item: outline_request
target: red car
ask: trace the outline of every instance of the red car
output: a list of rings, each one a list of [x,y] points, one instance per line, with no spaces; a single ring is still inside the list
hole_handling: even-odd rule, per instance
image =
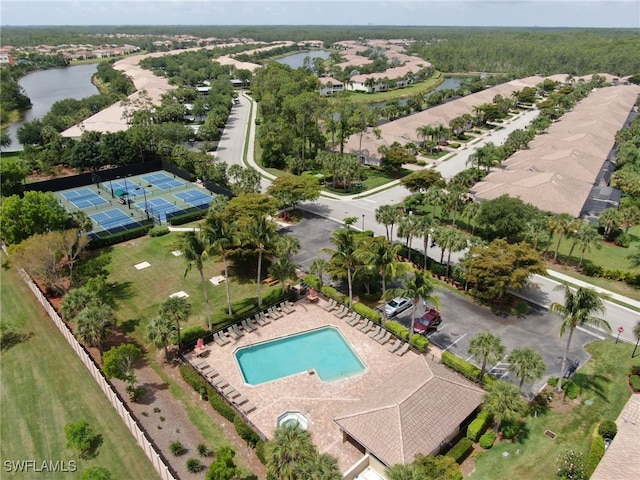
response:
[[[437,330],[438,325],[440,325],[442,320],[439,311],[435,309],[431,308],[420,318],[415,322],[414,327],[414,332],[419,333],[425,335],[430,331]]]

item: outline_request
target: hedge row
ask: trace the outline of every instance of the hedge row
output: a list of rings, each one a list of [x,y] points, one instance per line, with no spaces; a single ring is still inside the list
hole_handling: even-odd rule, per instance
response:
[[[186,345],[195,344],[198,338],[201,338],[205,336],[207,332],[203,327],[199,326],[194,326],[189,328],[182,330],[180,337],[181,337],[181,345]]]
[[[479,380],[481,369],[449,352],[444,351],[442,354],[441,359],[443,364],[451,368],[474,382],[478,382]],[[484,382],[487,386],[492,384],[497,380],[493,377],[485,373]]]
[[[328,297],[337,301],[343,304],[346,303],[346,296],[334,288],[328,285],[324,285],[321,289],[321,293]]]
[[[163,225],[159,226],[156,226],[150,229],[148,233],[152,237],[156,237],[163,236],[170,233],[170,229],[166,226],[161,226]]]
[[[379,325],[382,320],[382,315],[378,311],[374,310],[367,306],[359,302],[355,302],[352,307],[355,312]]]
[[[91,239],[87,247],[89,249],[95,249],[120,243],[129,240],[141,237],[147,234],[152,227],[152,225],[146,225],[110,235]]]
[[[469,425],[467,429],[466,437],[473,442],[477,442],[479,438],[486,430],[488,426],[491,419],[490,415],[483,411],[481,411],[476,417]]]
[[[242,439],[246,441],[251,448],[255,448],[258,443],[261,439],[259,435],[244,422],[240,417],[236,416],[233,422],[235,427],[236,431]]]
[[[593,473],[597,467],[600,461],[604,455],[606,449],[604,439],[601,435],[597,435],[593,441],[590,448],[585,464],[585,478],[590,478]]]
[[[182,215],[172,217],[168,220],[170,225],[175,226],[184,224],[204,218],[208,210],[197,210],[199,211],[189,213]]]
[[[467,457],[471,452],[473,448],[473,442],[464,436],[460,441],[457,442],[455,446],[450,449],[445,455],[452,458],[457,462],[455,463],[461,464]]]
[[[397,321],[396,320],[386,321],[385,326],[386,328],[399,339],[405,341],[409,338],[409,329]]]
[[[584,272],[587,276],[604,278],[617,281],[623,281],[631,286],[636,287],[640,287],[640,274],[634,272],[615,269],[603,269],[602,267],[595,265],[585,265]]]
[[[426,352],[428,349],[429,343],[429,339],[426,337],[422,335],[418,334],[414,334],[411,338],[410,342],[412,346],[413,346],[421,352]]]
[[[562,390],[565,391],[566,396],[571,399],[575,399],[579,396],[580,392],[580,387],[572,381],[564,379],[562,385]],[[556,387],[558,383],[558,377],[553,377],[548,379],[547,384],[553,387]]]
[[[479,445],[484,449],[488,449],[492,448],[496,438],[496,433],[493,431],[488,431],[480,437],[479,441]]]

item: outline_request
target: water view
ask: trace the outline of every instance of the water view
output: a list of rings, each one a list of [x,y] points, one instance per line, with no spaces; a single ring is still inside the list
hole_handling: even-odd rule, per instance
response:
[[[302,67],[304,63],[304,59],[309,56],[311,59],[318,58],[326,59],[330,57],[331,52],[323,50],[319,50],[317,51],[313,51],[303,52],[297,53],[280,58],[276,60],[279,63],[287,65],[295,69]]]

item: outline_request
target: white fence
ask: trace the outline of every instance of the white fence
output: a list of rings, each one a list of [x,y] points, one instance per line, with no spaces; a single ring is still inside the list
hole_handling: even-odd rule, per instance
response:
[[[162,480],[177,480],[174,476],[158,451],[131,415],[125,404],[121,401],[117,393],[108,382],[87,352],[77,341],[68,327],[62,321],[55,310],[37,286],[25,271],[20,268],[20,273],[24,280],[72,348],[89,371],[138,443],[155,468]]]

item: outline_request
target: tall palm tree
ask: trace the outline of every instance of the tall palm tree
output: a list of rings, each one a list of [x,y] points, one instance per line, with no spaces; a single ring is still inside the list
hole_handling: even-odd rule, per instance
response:
[[[415,226],[416,231],[416,235],[421,235],[423,239],[423,268],[426,270],[428,267],[428,255],[429,239],[438,223],[437,221],[430,218],[426,216],[421,216],[417,218]]]
[[[365,239],[356,251],[356,255],[359,261],[363,263],[365,268],[373,270],[376,274],[380,276],[382,291],[382,298],[386,298],[387,280],[392,280],[401,274],[406,272],[409,264],[397,260],[402,245],[395,243],[391,245],[383,235],[378,237]]]
[[[503,421],[517,421],[526,412],[527,404],[522,397],[519,389],[514,384],[499,380],[487,386],[487,392],[483,395],[484,401],[482,410],[492,416],[495,422],[495,431],[499,432]]]
[[[504,357],[505,347],[501,339],[495,335],[489,332],[481,332],[471,339],[468,349],[468,353],[472,355],[477,362],[481,363],[481,370],[479,380],[482,385],[484,376],[487,363],[495,364]]]
[[[99,348],[101,358],[104,351],[103,346],[104,341],[109,337],[115,328],[116,324],[115,316],[113,310],[107,304],[98,303],[89,305],[78,314],[75,319],[76,325],[76,335],[80,341],[87,344]]]
[[[299,466],[315,456],[317,453],[309,432],[302,429],[298,424],[280,426],[275,430],[273,439],[267,444],[266,449],[267,469],[268,473],[281,480],[296,480]]]
[[[305,461],[297,467],[296,472],[298,478],[306,480],[340,480],[343,478],[338,465],[337,459],[329,454],[319,454],[321,455],[316,455]]]
[[[329,262],[329,272],[332,277],[337,278],[347,278],[349,295],[349,305],[353,305],[353,276],[356,269],[360,263],[358,260],[356,253],[357,246],[353,230],[348,225],[335,231],[332,234],[331,242],[337,247],[334,249],[322,249],[331,255]]]
[[[162,303],[159,310],[159,316],[167,318],[173,323],[175,323],[177,332],[178,342],[178,352],[180,352],[181,344],[181,322],[187,321],[190,313],[191,307],[190,303],[184,297],[170,297]]]
[[[600,215],[598,219],[599,224],[605,228],[605,238],[611,238],[616,230],[621,227],[623,221],[623,217],[620,212],[617,208],[606,208]]]
[[[577,327],[588,326],[604,330],[608,333],[612,332],[608,322],[601,318],[595,316],[596,313],[605,313],[605,306],[603,300],[605,297],[593,289],[585,287],[579,287],[575,291],[565,283],[556,287],[556,290],[560,290],[564,292],[564,303],[553,302],[550,306],[550,311],[563,317],[563,322],[561,326],[560,333],[561,338],[568,330],[567,344],[563,355],[557,389],[558,393],[562,391],[562,383],[573,333]]]
[[[509,363],[508,370],[518,378],[520,379],[519,387],[521,390],[525,380],[528,381],[539,379],[543,376],[546,370],[546,364],[542,355],[530,347],[512,350],[507,357],[507,362]]]
[[[390,243],[393,239],[393,230],[394,226],[398,221],[401,215],[400,211],[397,207],[390,205],[384,205],[376,209],[375,214],[375,218],[377,222],[382,224],[385,226],[387,237],[387,239]]]
[[[268,269],[268,272],[271,277],[277,280],[281,283],[282,290],[283,294],[285,290],[285,284],[286,280],[290,279],[295,277],[296,271],[296,266],[289,258],[285,257],[281,257],[276,260],[272,262]]]
[[[468,247],[468,242],[464,233],[456,229],[441,229],[441,233],[438,238],[438,243],[442,251],[442,255],[443,257],[445,251],[448,251],[447,260],[446,276],[449,277],[450,267],[450,259],[452,252],[458,252],[462,251]],[[441,261],[442,264],[442,257]]]
[[[261,289],[262,280],[261,273],[263,256],[266,252],[270,251],[277,237],[277,231],[275,223],[270,219],[266,217],[258,217],[248,224],[245,233],[246,238],[255,248],[258,253],[257,274],[257,297],[258,307],[262,306]]]
[[[422,144],[424,147],[424,143],[426,139],[432,136],[433,128],[431,125],[425,125],[418,127],[416,130],[418,137],[422,139]]]
[[[74,288],[65,294],[62,300],[60,310],[65,321],[69,321],[75,317],[84,309],[89,305],[97,301],[98,300],[95,293],[84,287],[77,288]]]
[[[565,213],[561,213],[550,218],[550,227],[555,234],[557,234],[558,238],[554,255],[553,261],[556,262],[561,242],[565,234],[567,234],[575,229],[576,225],[576,219],[572,215]]]
[[[436,284],[429,272],[414,270],[412,276],[406,280],[404,287],[390,290],[387,298],[396,296],[410,298],[412,302],[412,310],[410,336],[413,335],[415,322],[417,315],[417,308],[421,300],[433,304],[436,308],[440,308],[440,299],[433,294],[436,288]]]
[[[407,257],[410,262],[411,259],[411,246],[414,235],[417,233],[416,222],[416,217],[412,215],[402,215],[399,220],[398,225],[398,236],[405,239],[405,244],[407,248]]]
[[[170,317],[162,316],[158,316],[151,321],[147,326],[146,336],[148,341],[157,347],[163,346],[165,357],[165,361],[169,361],[168,345],[176,335],[177,331],[176,325]]]
[[[223,262],[228,312],[229,316],[233,315],[227,258],[230,250],[239,244],[239,236],[236,223],[224,220],[218,215],[209,215],[207,218],[203,227],[203,232],[207,237],[207,241],[211,246],[211,252],[220,256]]]
[[[477,226],[477,221],[479,217],[482,208],[480,202],[473,201],[466,204],[463,209],[463,216],[467,218],[472,226],[472,230],[471,234],[475,236],[475,230]]]
[[[315,258],[312,262],[308,270],[319,279],[319,286],[321,290],[323,283],[323,277],[328,268],[328,262],[323,258]]]
[[[584,254],[589,251],[590,251],[593,246],[597,249],[603,248],[602,247],[601,237],[596,227],[590,225],[589,227],[585,227],[585,229],[579,232],[580,258],[578,264],[578,268],[581,268],[584,258]]]
[[[445,193],[443,189],[437,186],[429,187],[425,193],[424,198],[425,203],[433,207],[432,214],[432,220],[435,220],[436,210],[444,204],[445,197]]]
[[[212,328],[212,320],[211,309],[209,300],[206,280],[204,274],[204,262],[208,257],[211,246],[207,234],[204,229],[199,231],[193,231],[183,232],[178,238],[174,247],[181,251],[186,262],[185,277],[194,265],[199,273],[204,297],[207,309],[208,327],[210,331]]]
[[[414,462],[409,464],[397,464],[390,467],[385,470],[385,475],[387,479],[392,480],[423,480],[425,477],[424,473]]]

